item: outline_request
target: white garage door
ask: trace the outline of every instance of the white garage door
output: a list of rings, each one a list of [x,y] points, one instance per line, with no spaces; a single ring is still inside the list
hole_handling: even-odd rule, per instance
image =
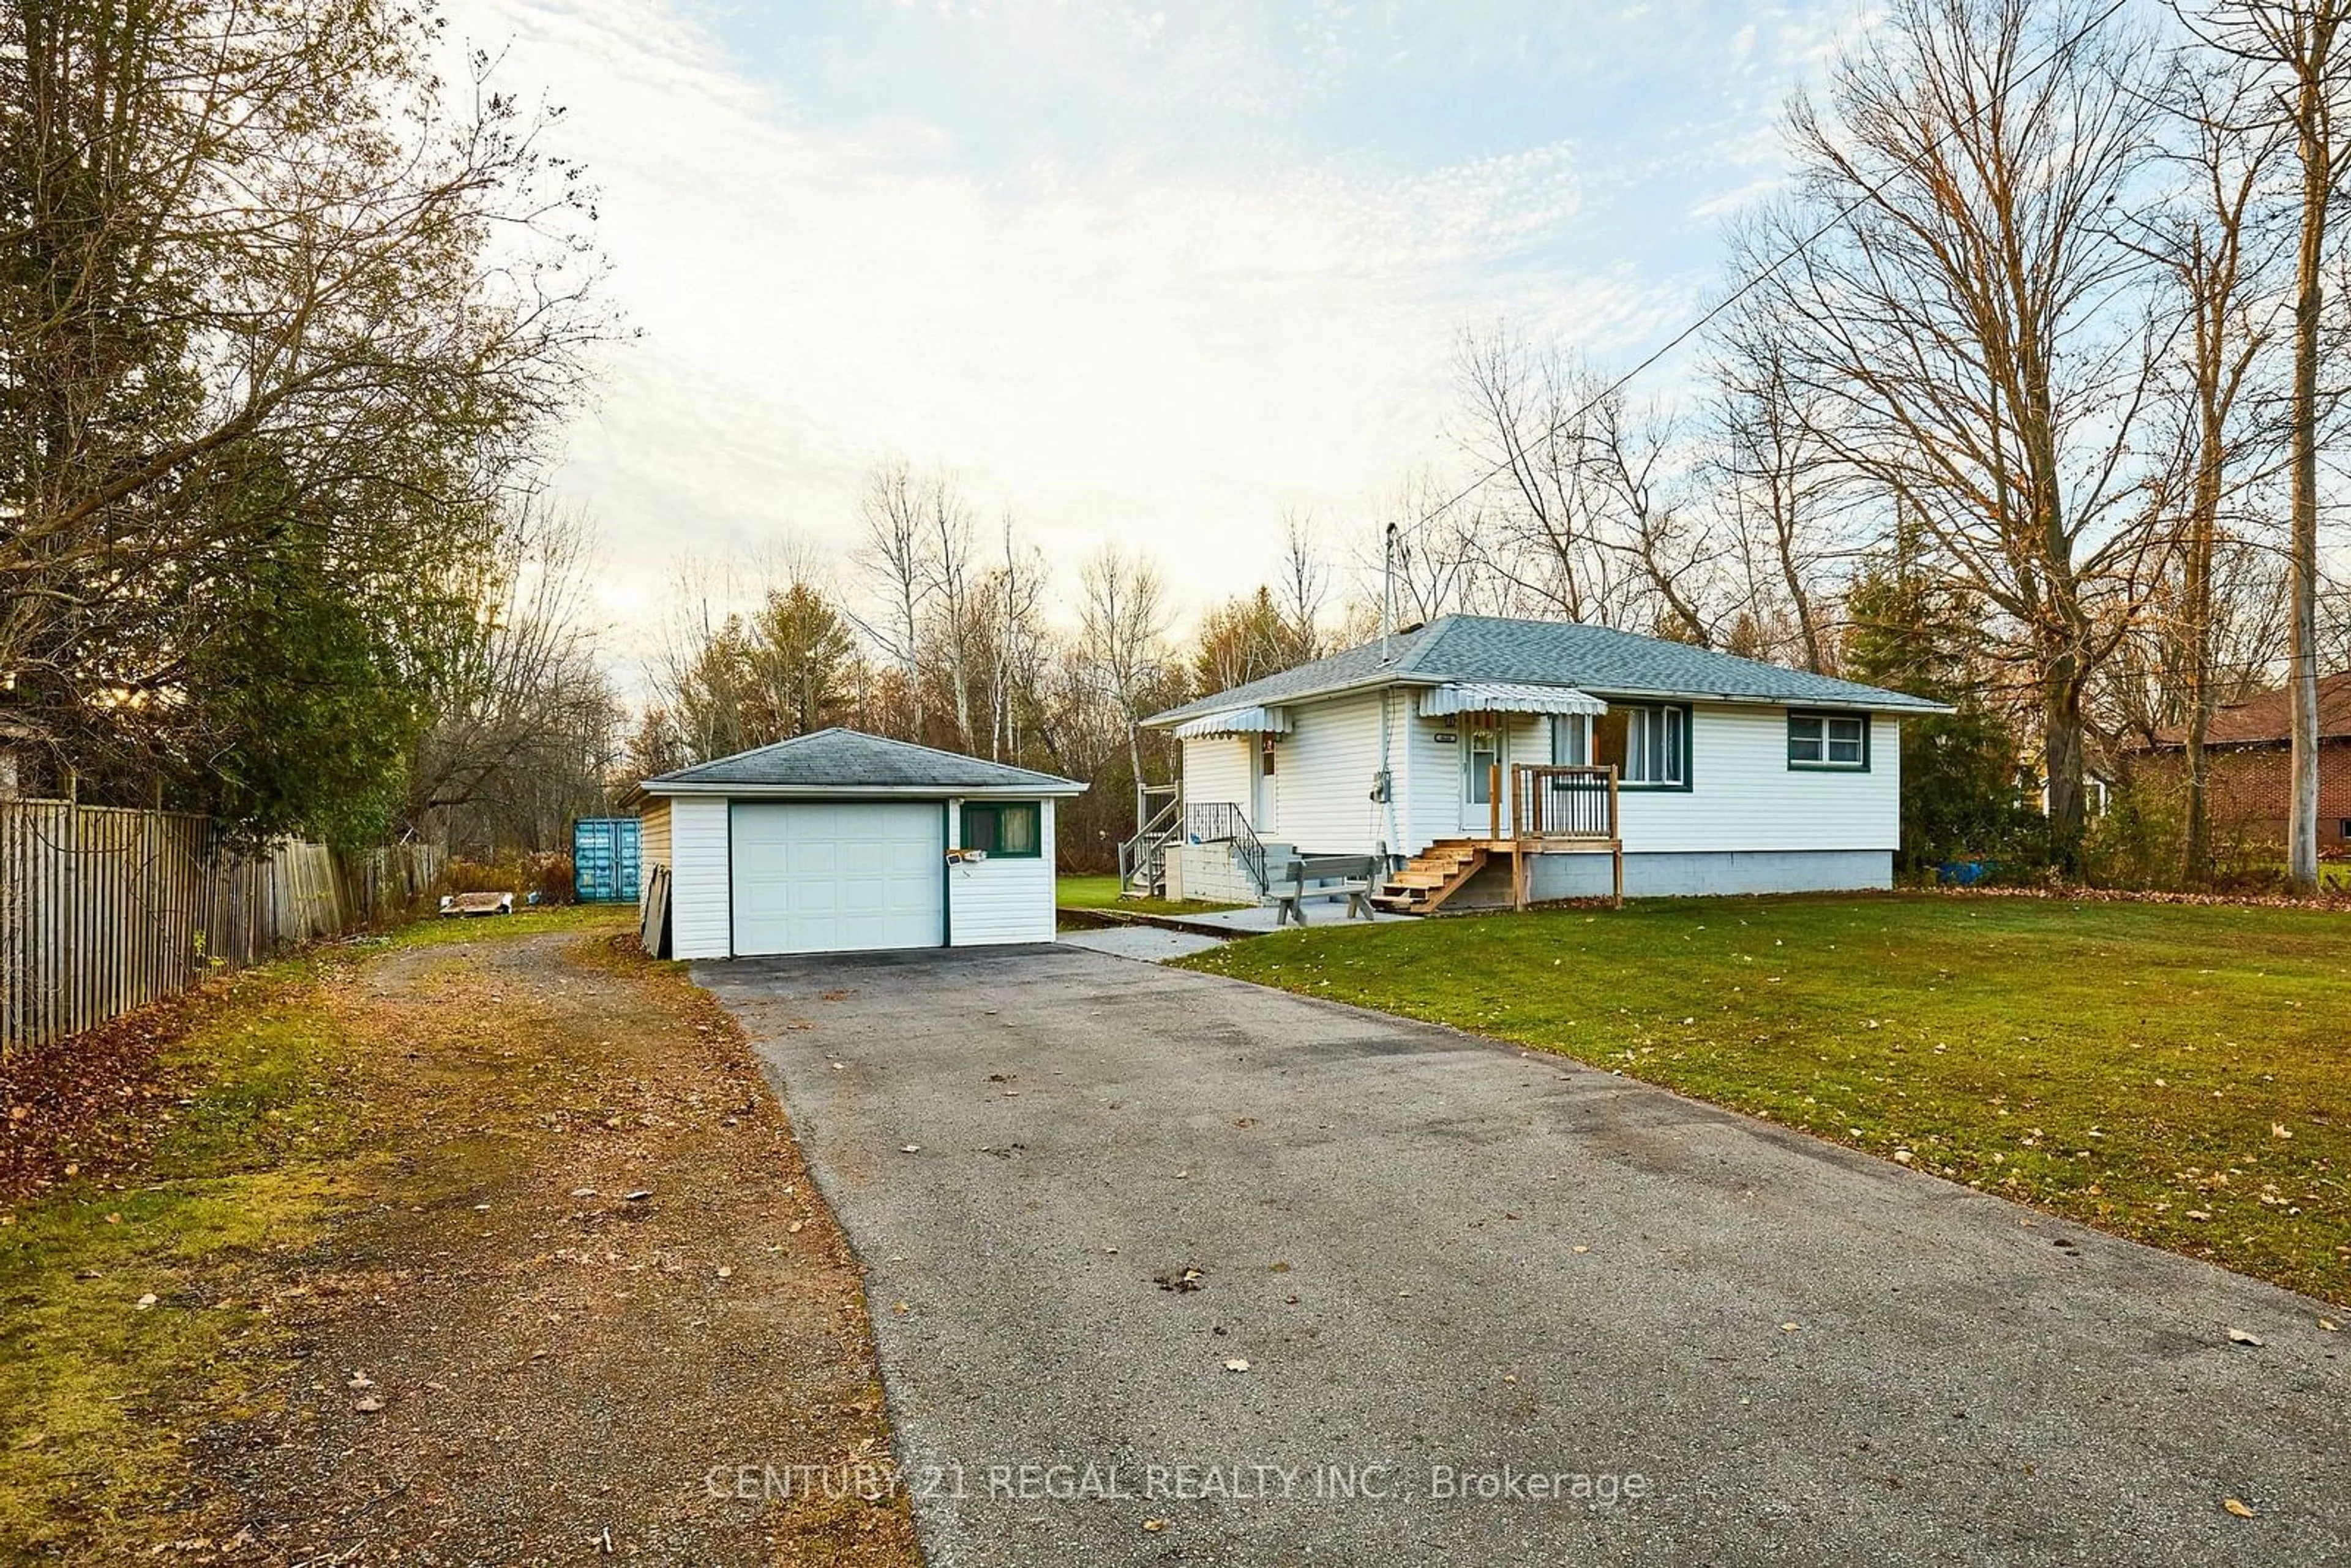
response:
[[[731,810],[733,944],[737,955],[753,955],[936,946],[944,941],[944,810],[938,802],[737,803]]]

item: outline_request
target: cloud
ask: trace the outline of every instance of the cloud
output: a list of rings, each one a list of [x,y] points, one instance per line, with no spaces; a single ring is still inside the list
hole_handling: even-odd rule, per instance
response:
[[[610,556],[604,601],[624,659],[643,649],[676,554],[757,549],[789,533],[847,549],[862,472],[889,454],[954,469],[990,518],[1008,507],[1075,580],[1077,561],[1106,539],[1152,552],[1192,604],[1244,589],[1273,563],[1285,504],[1352,517],[1395,476],[1447,454],[1451,342],[1462,325],[1502,315],[1573,335],[1596,351],[1667,330],[1696,298],[1703,275],[1644,267],[1594,242],[1593,148],[1573,135],[1416,164],[1276,142],[1251,160],[1180,158],[1181,125],[1131,147],[1036,144],[1012,162],[951,117],[923,113],[923,80],[852,113],[756,69],[709,30],[659,0],[471,0],[453,11],[457,32],[507,54],[506,75],[569,107],[561,139],[599,181],[614,299],[643,336],[610,354],[600,408],[572,431],[558,489],[597,520]],[[1187,54],[1186,76],[1222,61],[1233,102],[1279,97],[1280,70],[1245,40],[1222,35]],[[1179,47],[1145,6],[1114,42],[1136,57]],[[997,26],[1001,14],[967,5],[967,33]],[[1621,195],[1626,171],[1612,165],[1602,185]]]

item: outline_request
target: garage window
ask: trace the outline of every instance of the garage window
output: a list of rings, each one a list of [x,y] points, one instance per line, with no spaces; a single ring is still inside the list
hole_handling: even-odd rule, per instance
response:
[[[1037,801],[967,803],[962,807],[962,849],[982,851],[994,858],[1038,858],[1041,853],[1040,807]]]

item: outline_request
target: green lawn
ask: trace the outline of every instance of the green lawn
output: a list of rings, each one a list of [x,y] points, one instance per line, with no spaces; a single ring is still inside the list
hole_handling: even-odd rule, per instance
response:
[[[1057,904],[1063,909],[1112,909],[1128,912],[1177,915],[1211,912],[1243,906],[1228,904],[1121,898],[1119,879],[1113,875],[1060,876],[1057,881]]]
[[[1193,967],[1547,1048],[2340,1302],[2351,1298],[2351,916],[2328,912],[1914,895],[1646,903],[1608,914],[1568,910],[1281,934],[1228,945],[1186,961]]]

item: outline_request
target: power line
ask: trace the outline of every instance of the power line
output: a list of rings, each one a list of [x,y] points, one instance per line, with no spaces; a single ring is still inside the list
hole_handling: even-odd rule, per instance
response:
[[[1866,185],[1862,193],[1750,277],[1668,340],[1543,432],[1546,441],[1583,418],[1707,328],[1713,321],[1881,193],[1888,179]],[[2064,56],[2124,7],[2128,0],[2112,0],[2103,10],[2057,44],[2014,79],[2018,86],[2028,81]],[[1414,528],[1431,522],[1477,492],[1510,465],[1508,458],[1492,465],[1469,485],[1416,518]],[[1980,119],[1991,105],[1988,103],[1931,139],[1919,156],[1938,151],[1946,140]],[[1915,159],[1907,165],[1909,172],[1917,171]]]

